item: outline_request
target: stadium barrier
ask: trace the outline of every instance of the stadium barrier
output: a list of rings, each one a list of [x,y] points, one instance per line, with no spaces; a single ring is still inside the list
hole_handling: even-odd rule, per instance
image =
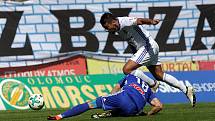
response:
[[[43,94],[45,102],[45,108],[68,108],[75,105],[94,99],[99,96],[103,96],[109,94],[112,89],[119,79],[120,79],[125,75],[121,74],[102,74],[98,75],[83,75],[75,76],[49,77],[30,77],[10,78],[6,79],[2,78],[0,80],[0,110],[26,109],[28,109],[28,99],[31,93],[39,93]],[[215,102],[215,82],[214,71],[194,71],[192,72],[168,72],[170,73],[180,80],[181,83],[185,83],[187,85],[191,85],[196,89],[197,102]],[[165,83],[162,82],[157,93],[156,94],[161,101],[165,104],[170,103],[189,103],[185,95],[177,89],[171,87]],[[147,72],[146,75],[152,76]]]

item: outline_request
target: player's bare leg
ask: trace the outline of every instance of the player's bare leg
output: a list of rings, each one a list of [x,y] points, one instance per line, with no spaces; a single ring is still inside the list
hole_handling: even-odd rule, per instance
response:
[[[135,62],[131,60],[127,60],[129,61],[124,65],[123,69],[123,73],[126,75],[132,72],[132,71],[137,69],[138,68],[142,66],[143,65],[138,64]]]
[[[138,68],[142,66],[143,65],[138,64],[135,62],[131,60],[127,60],[129,61],[124,65],[123,70],[124,74],[126,74],[126,75],[130,73],[144,80],[151,88],[154,93],[155,93],[157,89],[159,86],[159,82],[150,78],[146,75],[145,75],[143,71],[136,69]]]
[[[186,86],[182,83],[181,83],[174,77],[169,74],[163,72],[161,65],[152,65],[147,67],[149,70],[157,80],[160,80],[165,82],[171,86],[172,86],[179,89],[185,94],[186,94],[186,95],[190,101],[192,106],[194,107],[196,102],[196,100],[194,92],[193,87],[189,86],[189,87]]]

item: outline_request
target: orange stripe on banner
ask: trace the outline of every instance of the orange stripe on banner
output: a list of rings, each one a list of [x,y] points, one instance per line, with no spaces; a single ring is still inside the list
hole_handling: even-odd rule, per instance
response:
[[[17,87],[14,93],[11,98],[10,103],[11,105],[15,105],[17,102],[23,90],[23,86],[20,85],[18,88]]]

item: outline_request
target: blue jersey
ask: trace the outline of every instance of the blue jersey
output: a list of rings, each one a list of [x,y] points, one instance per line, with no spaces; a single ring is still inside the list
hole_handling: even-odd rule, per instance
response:
[[[142,110],[146,103],[147,102],[151,102],[152,99],[156,97],[155,96],[152,92],[148,85],[141,79],[133,75],[130,74],[126,76],[123,79],[118,82],[119,83],[121,88],[122,88],[121,91],[117,92],[117,93],[106,96],[100,97],[102,98],[103,108],[105,110],[119,110],[119,112],[123,115],[134,115],[138,113]]]
[[[137,106],[138,110],[140,110],[145,106],[146,102],[150,102],[152,99],[152,95],[154,99],[154,95],[148,85],[141,79],[140,78],[130,74],[129,74],[123,78],[123,79],[119,81],[120,87],[123,89],[121,90],[125,90],[125,91],[130,97]]]

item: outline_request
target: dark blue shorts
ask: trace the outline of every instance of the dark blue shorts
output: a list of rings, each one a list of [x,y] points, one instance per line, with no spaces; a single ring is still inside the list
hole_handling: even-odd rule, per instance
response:
[[[107,96],[99,97],[101,98],[102,106],[103,110],[112,110],[121,114],[119,115],[126,115],[124,116],[134,115],[140,112],[144,107],[147,101],[149,104],[152,100],[152,99],[156,98],[155,94],[152,92],[150,88],[148,88],[147,93],[146,91],[145,95],[141,95],[136,89],[130,88],[131,89],[123,90],[114,94],[111,94]]]
[[[103,110],[112,110],[119,113],[121,115],[127,116],[132,115],[134,115],[141,111],[139,111],[137,106],[131,98],[125,91],[120,91],[122,92],[119,92],[115,94],[101,97],[102,102],[102,106]]]

